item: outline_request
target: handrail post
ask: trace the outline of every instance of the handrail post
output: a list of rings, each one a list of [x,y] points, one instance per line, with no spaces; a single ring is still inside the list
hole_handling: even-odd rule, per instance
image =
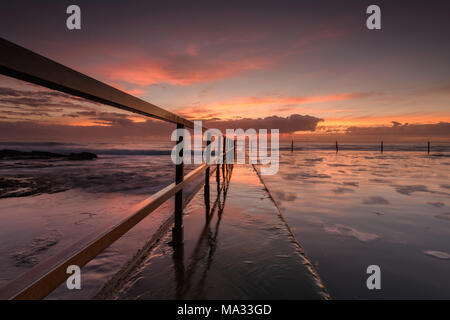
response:
[[[218,142],[218,152],[217,150],[214,152],[219,153],[215,156],[216,160],[216,178],[217,190],[219,196],[220,186],[220,152],[222,152],[220,145],[221,144],[221,140],[217,138],[214,139],[218,139],[217,144]]]
[[[211,142],[211,138],[208,134],[206,145],[206,153],[207,151],[206,158],[206,163],[207,167],[205,171],[205,178],[204,195],[207,217],[208,219],[210,208],[210,165],[209,167],[210,161],[210,156],[211,152],[210,147]]]
[[[180,189],[175,195],[174,223],[174,226],[172,230],[172,245],[178,245],[183,242],[183,189]],[[183,137],[181,134],[178,138],[177,144],[181,144],[182,147],[179,153],[181,160],[180,164],[176,164],[175,177],[175,183],[178,184],[183,182],[184,174],[184,144]],[[184,129],[184,125],[179,123],[177,125],[177,129]]]

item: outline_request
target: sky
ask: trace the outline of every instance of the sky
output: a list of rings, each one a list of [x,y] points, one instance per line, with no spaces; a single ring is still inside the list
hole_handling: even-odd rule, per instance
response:
[[[278,128],[285,139],[329,141],[337,138],[345,140],[397,140],[450,139],[450,3],[446,1],[370,1],[360,0],[324,1],[149,1],[57,0],[25,1],[18,0],[1,3],[0,36],[6,39],[161,107],[193,120],[203,120],[210,127]],[[52,135],[66,138],[98,136],[104,139],[126,137],[149,138],[167,131],[170,126],[105,106],[1,77],[0,82],[0,128],[3,140],[52,139]],[[66,7],[75,3],[81,7],[81,30],[70,31],[66,27]],[[381,7],[381,30],[367,30],[366,25],[366,7],[375,3]]]

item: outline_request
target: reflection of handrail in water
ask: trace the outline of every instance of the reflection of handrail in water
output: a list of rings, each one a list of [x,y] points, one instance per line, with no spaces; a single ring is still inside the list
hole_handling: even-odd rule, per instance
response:
[[[204,269],[200,280],[198,286],[201,291],[204,287],[205,282],[207,274],[210,269],[217,246],[217,239],[219,232],[219,227],[222,219],[222,215],[224,208],[227,193],[229,185],[227,181],[226,186],[223,193],[224,197],[222,204],[218,211],[218,217],[215,228],[214,236],[211,236],[211,232],[208,233],[209,238],[210,250],[208,256],[207,263]],[[208,224],[208,232],[210,230]],[[231,175],[232,170],[230,172],[230,179]],[[224,180],[224,182],[228,180]]]
[[[186,269],[184,265],[184,245],[174,246],[173,249],[173,258],[175,270],[176,288],[176,299],[182,299],[186,293],[191,287],[191,282],[198,263],[204,257],[200,257],[201,251],[203,244],[207,239],[210,248],[207,261],[207,264],[203,272],[198,286],[203,289],[206,277],[211,265],[216,248],[218,234],[225,202],[233,167],[232,165],[222,165],[222,172],[227,174],[224,177],[222,185],[217,184],[217,195],[213,206],[209,212],[207,210],[205,225],[198,239],[190,259],[190,263]],[[214,233],[211,232],[210,223],[213,217],[216,208],[217,208],[218,216],[215,228]],[[215,171],[220,175],[220,170]],[[223,199],[221,199],[221,195],[223,195]]]

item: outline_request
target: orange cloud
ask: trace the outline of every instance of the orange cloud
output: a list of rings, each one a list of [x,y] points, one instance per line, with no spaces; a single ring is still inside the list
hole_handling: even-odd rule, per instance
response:
[[[131,84],[141,86],[146,86],[158,83],[163,83],[186,86],[198,83],[209,82],[231,77],[252,70],[259,70],[273,63],[273,59],[269,57],[252,57],[228,61],[224,60],[204,61],[195,58],[194,49],[190,49],[190,55],[175,56],[170,59],[145,59],[121,66],[112,66],[104,67],[98,71],[114,81],[122,81]]]
[[[289,40],[283,44],[283,50],[274,51],[269,44],[271,39],[270,33],[263,34],[259,31],[251,36],[239,33],[215,39],[199,39],[187,42],[183,39],[174,47],[147,48],[148,51],[135,48],[123,48],[119,46],[114,47],[110,44],[92,45],[88,51],[91,56],[94,51],[104,52],[105,48],[114,53],[114,62],[103,61],[103,66],[95,68],[94,73],[105,76],[114,82],[120,81],[133,85],[146,86],[158,83],[187,86],[198,83],[209,82],[233,77],[252,70],[260,70],[281,62],[287,58],[304,51],[305,48],[321,42],[342,37],[346,33],[342,30],[330,29],[308,34]]]
[[[341,127],[345,128],[351,126],[373,126],[390,125],[392,121],[397,121],[403,123],[417,124],[419,123],[424,124],[444,122],[450,122],[450,115],[448,114],[446,115],[441,113],[433,112],[415,112],[417,113],[402,114],[398,114],[378,116],[359,116],[351,117],[331,118],[327,118],[325,122],[323,123],[322,127]]]
[[[130,89],[122,85],[117,83],[112,83],[114,84],[110,84],[114,87],[131,95],[136,96],[142,96],[146,93],[145,92],[142,88],[133,87],[135,88]]]
[[[263,113],[273,114],[274,110],[282,111],[286,113],[293,111],[299,111],[296,106],[300,105],[338,101],[348,100],[368,97],[373,94],[368,93],[341,93],[321,96],[305,96],[283,97],[274,97],[270,96],[260,97],[245,97],[237,98],[226,101],[218,102],[205,105],[190,107],[186,107],[178,110],[178,113],[188,118],[201,119],[208,119],[214,117],[228,119],[245,114],[246,116],[253,115],[259,116]]]

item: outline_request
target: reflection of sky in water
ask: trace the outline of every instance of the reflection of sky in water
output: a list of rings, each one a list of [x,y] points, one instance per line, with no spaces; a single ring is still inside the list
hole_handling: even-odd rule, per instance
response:
[[[169,154],[160,154],[156,151],[167,149],[152,145],[147,153],[153,155],[141,155],[135,150],[142,150],[144,146],[128,145],[96,145],[24,144],[4,144],[0,147],[26,151],[39,150],[54,152],[77,152],[87,149],[95,151],[100,150],[114,150],[111,155],[98,152],[99,158],[92,161],[30,160],[0,160],[0,271],[0,287],[40,262],[93,232],[97,232],[131,214],[132,207],[147,197],[174,181],[174,168],[171,163]],[[143,246],[171,211],[163,209],[173,203],[169,200],[166,205],[146,219],[113,246],[109,248],[83,270],[85,278],[95,282],[84,282],[83,298],[87,296],[119,266],[123,263],[125,258]],[[186,172],[192,170],[192,166],[186,166]],[[59,290],[59,296],[66,292]]]
[[[334,298],[450,298],[450,186],[449,179],[450,157],[444,155],[428,157],[424,152],[387,152],[383,155],[372,151],[345,150],[337,154],[329,150],[281,152],[279,173],[274,176],[262,176],[297,238],[310,258]],[[6,192],[32,192],[29,196],[0,198],[0,210],[2,221],[0,228],[0,286],[44,259],[89,233],[120,219],[130,213],[126,209],[173,181],[173,170],[168,154],[157,153],[165,146],[147,151],[151,156],[141,154],[142,146],[93,145],[81,147],[91,150],[115,150],[103,153],[97,160],[90,162],[58,161],[0,161],[0,177],[18,186]],[[96,286],[123,263],[124,254],[134,254],[167,216],[167,210],[146,219],[120,242],[106,251],[88,266],[85,274],[88,279],[96,280]],[[382,272],[382,290],[378,292],[366,290],[366,267],[373,264],[380,265]],[[234,175],[233,182],[252,183],[242,176]],[[39,148],[32,146],[7,146],[16,149]],[[48,147],[49,151],[58,152],[62,145]],[[71,145],[63,148],[80,151]],[[63,296],[60,289],[55,296]]]
[[[421,297],[450,298],[450,190],[449,181],[450,157],[443,155],[430,157],[422,152],[400,152],[380,154],[368,151],[347,151],[338,153],[324,150],[280,152],[280,169],[277,175],[262,177],[281,209],[296,236],[315,265],[331,294],[337,298],[406,298]],[[371,264],[380,265],[382,272],[382,290],[376,292],[366,289],[366,268]]]

